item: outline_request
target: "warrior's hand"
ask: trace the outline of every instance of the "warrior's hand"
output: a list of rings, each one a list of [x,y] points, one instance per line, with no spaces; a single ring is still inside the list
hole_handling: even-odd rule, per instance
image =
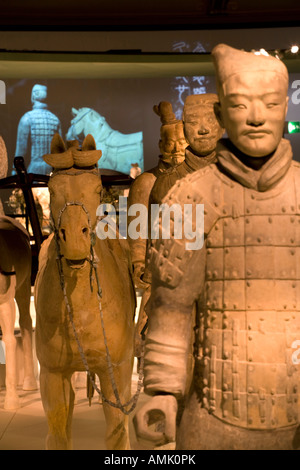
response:
[[[175,442],[176,432],[177,399],[172,395],[156,395],[149,400],[136,414],[133,419],[136,435],[138,440],[143,441],[156,446],[160,446],[171,442]]]
[[[149,287],[149,284],[144,282],[142,278],[145,270],[145,264],[143,263],[135,263],[134,266],[134,271],[133,275],[135,286],[138,288],[147,289],[145,288]]]

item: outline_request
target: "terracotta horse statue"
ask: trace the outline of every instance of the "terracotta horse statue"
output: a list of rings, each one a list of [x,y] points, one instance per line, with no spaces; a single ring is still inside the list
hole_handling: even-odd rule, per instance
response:
[[[104,116],[101,115],[93,109],[84,107],[77,110],[72,107],[73,118],[66,137],[68,140],[77,139],[82,132],[85,136],[89,134],[93,135],[96,143],[96,148],[102,150],[102,157],[98,164],[99,168],[111,169],[125,174],[129,174],[133,164],[137,164],[142,172],[144,167],[143,156],[143,132],[140,131],[128,134],[124,134],[110,127]]]
[[[17,368],[15,326],[16,314],[15,299],[19,309],[19,321],[24,353],[24,371],[23,390],[37,390],[37,382],[35,378],[32,345],[32,320],[30,314],[31,276],[31,251],[29,234],[21,224],[12,218],[4,216],[1,204],[0,211],[0,324],[2,331],[5,348],[6,370],[6,392],[4,404],[4,408],[9,410],[18,408],[20,404],[17,388],[17,381],[18,377]],[[7,157],[5,145],[1,136],[0,139],[0,179],[7,176]]]
[[[97,150],[93,136],[89,135],[83,140],[82,149],[78,149],[78,141],[66,145],[57,133],[52,140],[51,154],[44,156],[45,161],[54,169],[49,181],[50,205],[54,232],[42,245],[35,288],[35,301],[37,317],[36,334],[37,354],[40,364],[40,388],[43,405],[48,421],[49,430],[46,442],[47,449],[72,449],[71,426],[74,403],[74,393],[71,382],[72,374],[76,371],[87,371],[89,377],[96,373],[100,380],[100,389],[96,392],[101,393],[106,421],[106,445],[108,449],[129,449],[128,419],[133,361],[135,294],[131,272],[130,250],[125,239],[99,239],[96,235],[97,213],[102,185],[97,164],[102,152]]]

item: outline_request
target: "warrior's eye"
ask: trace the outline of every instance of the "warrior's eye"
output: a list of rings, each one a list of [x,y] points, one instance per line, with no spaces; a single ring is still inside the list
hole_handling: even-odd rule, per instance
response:
[[[230,106],[233,108],[236,109],[246,109],[246,105],[242,104],[234,104]]]

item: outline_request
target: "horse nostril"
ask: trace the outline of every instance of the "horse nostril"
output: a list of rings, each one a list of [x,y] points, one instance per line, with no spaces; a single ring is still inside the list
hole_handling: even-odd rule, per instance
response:
[[[65,229],[60,229],[60,233],[62,237],[64,242],[66,241],[66,236]]]
[[[82,230],[83,235],[87,236],[88,234],[88,228],[84,227]]]

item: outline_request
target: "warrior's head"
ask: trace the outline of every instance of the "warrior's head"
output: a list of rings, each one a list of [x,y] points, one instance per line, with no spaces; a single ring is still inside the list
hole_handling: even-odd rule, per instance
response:
[[[160,116],[161,124],[159,146],[162,160],[165,162],[175,166],[184,161],[185,157],[185,149],[188,145],[185,138],[183,128],[183,124],[181,120],[176,119],[174,112],[173,114],[172,104],[163,100],[159,105],[155,105],[153,109],[156,114]]]
[[[31,100],[33,104],[36,102],[45,102],[47,98],[47,86],[39,84],[35,84],[32,89]]]
[[[208,155],[215,151],[217,142],[222,136],[224,130],[220,125],[214,113],[214,105],[218,102],[218,98],[216,94],[206,93],[208,94],[191,95],[186,98],[184,105],[183,114],[184,130],[186,138],[193,152],[200,157]]]
[[[225,127],[229,138],[236,148],[245,155],[252,157],[264,157],[272,154],[276,149],[282,137],[287,110],[288,100],[287,94],[288,86],[288,73],[284,64],[277,58],[267,55],[259,55],[234,49],[224,44],[220,44],[213,49],[212,54],[216,70],[217,85],[219,97],[219,102],[215,108],[221,125]]]

